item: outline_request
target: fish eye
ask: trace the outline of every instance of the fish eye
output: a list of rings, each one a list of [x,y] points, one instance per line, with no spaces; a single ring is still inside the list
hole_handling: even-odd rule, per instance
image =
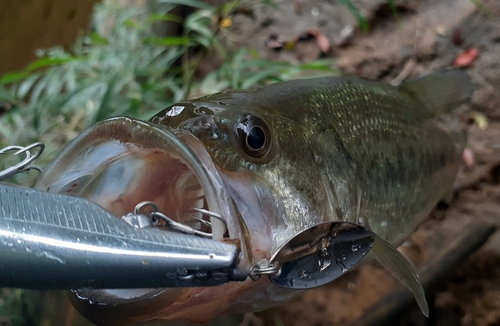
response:
[[[236,128],[241,145],[246,154],[247,154],[253,158],[260,158],[267,154],[271,147],[271,138],[270,131],[266,123],[261,119],[255,116],[247,115],[241,119]]]

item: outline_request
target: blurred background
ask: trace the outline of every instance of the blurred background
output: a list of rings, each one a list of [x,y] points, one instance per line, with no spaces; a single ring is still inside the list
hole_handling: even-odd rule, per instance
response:
[[[250,315],[223,316],[211,325],[354,325],[377,325],[376,314],[384,309],[391,312],[387,325],[500,325],[500,237],[496,233],[479,249],[470,247],[467,240],[490,235],[473,234],[471,225],[497,225],[500,212],[500,92],[500,2],[496,0],[240,0],[236,1],[168,0],[12,0],[0,2],[0,148],[10,145],[26,145],[39,140],[47,145],[46,153],[36,162],[43,167],[76,135],[94,122],[122,114],[145,120],[172,103],[230,89],[248,88],[300,77],[349,74],[397,85],[406,78],[452,67],[466,69],[477,86],[471,103],[442,118],[441,124],[468,131],[469,141],[453,193],[440,203],[428,220],[399,248],[426,277],[431,316],[424,319],[412,304],[397,306],[400,284],[376,262],[365,265],[324,287],[306,292],[279,307]],[[0,325],[91,325],[74,310],[63,292],[0,289]],[[8,180],[16,185],[32,186],[38,174],[30,171]],[[0,170],[13,162],[13,157],[0,157]],[[189,325],[182,322],[154,322],[147,325]],[[457,254],[455,261],[445,259]]]

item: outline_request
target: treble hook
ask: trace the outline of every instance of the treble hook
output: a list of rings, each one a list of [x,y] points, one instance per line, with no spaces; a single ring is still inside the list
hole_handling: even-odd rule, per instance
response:
[[[8,168],[0,172],[0,181],[8,178],[18,173],[34,169],[40,172],[43,170],[40,167],[35,165],[30,164],[37,159],[43,152],[45,148],[44,144],[40,142],[31,144],[25,147],[15,145],[6,147],[0,150],[0,155],[10,151],[16,150],[15,155],[25,153],[26,156],[24,160],[11,167]],[[33,154],[31,150],[35,148],[39,148],[37,152]]]
[[[162,220],[165,222],[165,226],[173,230],[181,232],[187,234],[195,235],[207,238],[212,238],[213,234],[211,233],[203,232],[192,227],[181,223],[174,220],[164,214],[160,212],[160,208],[153,202],[147,201],[143,201],[136,205],[134,212],[135,215],[141,214],[141,210],[146,207],[149,207],[153,210],[147,215],[152,218],[153,224],[155,226],[160,226],[159,222]],[[194,208],[192,212],[197,212],[219,220],[224,224],[226,231],[227,229],[227,224],[223,217],[216,213],[205,209],[198,208]],[[192,216],[192,219],[212,228],[212,223],[197,217]]]

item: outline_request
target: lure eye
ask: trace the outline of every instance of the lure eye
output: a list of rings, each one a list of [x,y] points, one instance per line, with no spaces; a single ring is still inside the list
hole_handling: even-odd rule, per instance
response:
[[[246,154],[247,154],[253,158],[260,158],[267,154],[271,147],[271,138],[270,131],[266,123],[261,119],[255,116],[247,115],[238,123],[236,128],[241,145]]]

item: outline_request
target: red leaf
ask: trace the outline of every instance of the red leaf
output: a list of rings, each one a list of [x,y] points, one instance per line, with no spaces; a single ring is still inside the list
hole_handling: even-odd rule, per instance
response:
[[[306,32],[306,34],[308,34],[312,36],[316,39],[316,42],[319,47],[323,53],[327,53],[329,51],[330,47],[330,42],[326,35],[320,31],[316,29],[313,29]]]
[[[462,159],[467,168],[471,169],[475,166],[475,162],[474,153],[470,148],[465,148],[462,154]]]
[[[479,56],[479,52],[477,48],[469,48],[462,52],[455,60],[453,64],[453,66],[460,68],[466,67],[471,65],[474,60]]]

